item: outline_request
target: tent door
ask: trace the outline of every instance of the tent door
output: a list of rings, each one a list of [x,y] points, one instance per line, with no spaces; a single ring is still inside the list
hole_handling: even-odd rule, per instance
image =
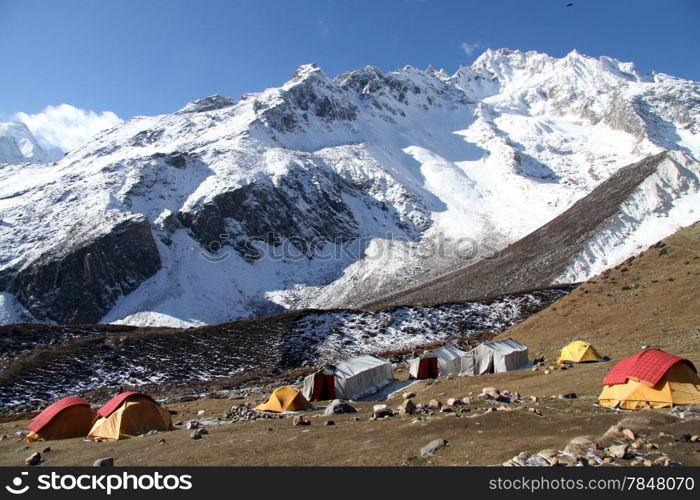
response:
[[[417,377],[415,378],[422,379],[433,379],[439,377],[438,359],[435,357],[430,357],[428,358],[424,358],[420,360],[418,370]]]
[[[316,374],[314,380],[314,387],[311,399],[314,400],[331,400],[336,399],[335,384],[333,375],[328,375]]]

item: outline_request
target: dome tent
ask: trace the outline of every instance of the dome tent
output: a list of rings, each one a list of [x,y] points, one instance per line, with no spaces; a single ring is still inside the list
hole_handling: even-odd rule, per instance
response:
[[[695,366],[688,360],[657,349],[648,349],[622,360],[615,365],[603,381],[604,387],[598,399],[600,404],[604,406],[630,409],[671,407],[677,405],[691,405],[700,403],[700,383]]]
[[[95,419],[95,414],[89,402],[76,396],[71,396],[63,398],[49,406],[33,419],[28,426],[30,432],[25,438],[26,443],[41,440],[50,440],[83,437],[88,433]]]
[[[565,346],[561,351],[559,359],[557,360],[557,364],[570,363],[597,362],[606,359],[601,357],[594,347],[589,343],[580,340],[576,340]]]
[[[274,390],[266,402],[256,407],[255,410],[281,413],[285,411],[292,411],[310,409],[312,406],[302,393],[289,386],[285,385]]]
[[[153,430],[170,430],[174,428],[169,412],[163,408],[149,396],[136,392],[126,392],[118,395],[98,410],[97,415],[99,417],[92,427],[88,435],[88,439],[111,441],[128,438],[143,434]]]

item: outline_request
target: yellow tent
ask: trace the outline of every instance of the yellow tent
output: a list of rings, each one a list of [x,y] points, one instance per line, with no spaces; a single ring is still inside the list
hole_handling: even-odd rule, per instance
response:
[[[90,407],[90,403],[83,399],[73,396],[63,398],[49,406],[32,420],[28,427],[31,432],[24,438],[27,443],[41,440],[49,440],[84,437],[91,427],[96,417],[94,410]]]
[[[170,413],[148,396],[138,393],[122,393],[114,398],[97,412],[99,418],[94,424],[87,437],[91,439],[110,441],[128,438],[147,433],[152,430],[157,430],[161,431],[174,429]]]
[[[584,362],[591,362],[600,361],[601,357],[592,345],[584,341],[576,340],[564,347],[561,351],[560,356],[556,363],[560,364],[567,362],[573,362],[577,363]]]
[[[274,390],[266,402],[254,408],[260,411],[279,412],[299,410],[303,410],[311,408],[312,406],[302,393],[289,386],[283,386]]]
[[[655,350],[648,350],[618,363],[611,371],[604,381],[604,387],[599,397],[599,403],[604,406],[628,409],[661,408],[679,405],[689,405],[700,404],[700,380],[692,363],[684,359]],[[667,356],[662,358],[661,354]]]

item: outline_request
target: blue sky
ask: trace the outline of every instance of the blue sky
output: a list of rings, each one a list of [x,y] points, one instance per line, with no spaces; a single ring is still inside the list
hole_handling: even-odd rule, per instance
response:
[[[19,112],[36,113],[48,106],[66,103],[87,110],[109,110],[126,119],[134,115],[172,112],[191,99],[217,93],[234,97],[284,83],[301,63],[315,62],[331,76],[372,63],[385,71],[410,64],[424,69],[428,64],[454,72],[459,65],[467,65],[486,47],[542,51],[560,57],[574,49],[591,56],[606,55],[636,63],[642,71],[655,70],[700,81],[698,54],[700,47],[700,1],[530,0],[449,1],[445,0],[286,0],[250,1],[180,0],[0,0],[0,57],[4,71],[0,83],[0,120]]]

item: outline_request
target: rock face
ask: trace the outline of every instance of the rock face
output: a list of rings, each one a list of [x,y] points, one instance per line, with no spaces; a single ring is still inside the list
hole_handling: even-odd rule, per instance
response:
[[[572,53],[559,59],[533,52],[490,50],[453,75],[407,67],[386,73],[370,66],[331,78],[314,65],[302,65],[290,80],[280,86],[236,99],[215,95],[192,101],[175,113],[134,118],[103,133],[53,164],[20,164],[17,144],[0,140],[11,162],[0,169],[0,322],[13,323],[27,318],[65,322],[101,321],[153,326],[200,326],[290,309],[357,307],[399,290],[409,290],[510,248],[501,262],[521,266],[525,247],[516,243],[585,197],[626,166],[666,150],[688,160],[662,172],[628,197],[623,211],[609,203],[589,203],[583,218],[549,228],[567,233],[566,241],[554,238],[547,247],[531,239],[538,261],[518,274],[509,267],[493,289],[477,278],[447,285],[459,301],[548,286],[555,280],[575,282],[613,263],[608,258],[612,253],[621,260],[698,218],[685,208],[700,189],[698,179],[700,94],[696,83],[660,74],[643,75],[629,63]],[[155,244],[137,231],[115,232],[111,217],[149,224]],[[108,263],[117,255],[106,247],[123,243],[124,262]],[[432,300],[416,294],[409,305]],[[593,228],[580,221],[608,222]]]
[[[117,224],[110,232],[91,241],[79,248],[63,249],[55,254],[44,255],[20,271],[12,278],[8,288],[15,293],[18,301],[37,319],[65,324],[72,323],[96,323],[112,308],[118,299],[134,290],[145,280],[157,272],[161,266],[161,260],[146,217],[138,216]]]

